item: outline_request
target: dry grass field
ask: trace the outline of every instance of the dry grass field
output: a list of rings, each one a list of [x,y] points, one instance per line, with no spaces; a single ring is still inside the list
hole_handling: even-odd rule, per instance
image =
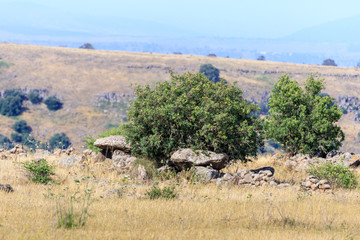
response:
[[[318,73],[320,77],[326,80],[326,92],[335,97],[340,95],[357,96],[360,91],[360,68],[347,68],[248,60],[185,55],[142,53],[77,49],[71,49],[59,47],[48,47],[2,43],[0,47],[0,56],[9,66],[0,66],[0,89],[17,88],[36,88],[48,90],[49,95],[56,95],[64,101],[64,108],[56,112],[49,112],[44,105],[36,106],[28,105],[29,111],[16,118],[9,118],[0,116],[0,133],[10,136],[12,131],[10,127],[18,119],[25,119],[34,130],[33,135],[41,141],[45,141],[55,133],[64,132],[69,136],[76,147],[83,146],[82,138],[89,134],[95,135],[103,131],[107,126],[121,123],[123,119],[118,113],[118,109],[94,107],[93,103],[95,95],[108,92],[116,92],[120,94],[131,94],[133,90],[132,84],[148,84],[152,85],[156,82],[169,80],[169,69],[182,73],[187,71],[197,72],[201,64],[210,63],[221,70],[220,76],[230,82],[237,81],[237,85],[243,90],[246,98],[253,97],[258,100],[261,93],[266,90],[270,90],[281,74],[288,74],[302,83],[310,73]],[[354,151],[357,147],[357,134],[360,130],[360,125],[350,120],[350,116],[346,116],[339,122],[345,131],[347,139],[344,145],[344,149]]]
[[[11,160],[0,160],[0,183],[10,183],[15,190],[12,194],[0,191],[0,239],[278,239],[360,239],[360,190],[335,190],[333,194],[308,194],[295,190],[304,173],[291,171],[282,167],[276,167],[275,178],[288,181],[296,181],[296,185],[282,189],[267,187],[250,188],[240,187],[217,187],[215,183],[203,184],[194,184],[173,179],[161,182],[159,186],[174,186],[178,196],[174,199],[166,200],[162,199],[152,200],[145,194],[151,187],[153,182],[138,184],[136,180],[109,170],[106,163],[88,163],[70,168],[61,167],[56,164],[58,157],[48,157],[48,161],[56,166],[54,180],[60,184],[44,185],[33,183],[20,163],[35,158],[34,156],[16,157]],[[77,197],[81,202],[74,201],[74,214],[80,212],[84,188],[93,192],[88,210],[89,216],[84,226],[68,229],[58,226],[58,206],[64,207],[69,206],[70,196],[78,192]],[[231,172],[238,168],[251,168],[272,164],[270,157],[264,156],[251,163],[234,165],[225,171]],[[111,189],[121,189],[120,194],[109,194]]]

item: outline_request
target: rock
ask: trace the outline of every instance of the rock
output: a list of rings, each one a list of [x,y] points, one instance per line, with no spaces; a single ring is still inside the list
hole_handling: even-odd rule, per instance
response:
[[[202,179],[204,181],[210,181],[210,180],[218,178],[220,172],[214,169],[204,167],[200,166],[198,166],[194,168],[194,171],[195,175]]]
[[[160,173],[172,172],[174,172],[177,170],[173,167],[168,165],[165,165],[161,167],[156,170]]]
[[[71,155],[71,154],[75,153],[75,148],[73,147],[71,147],[67,149],[66,148],[65,152],[67,155]]]
[[[193,166],[200,166],[204,167],[209,166],[213,168],[213,169],[220,170],[225,167],[228,162],[228,156],[225,154],[220,153],[220,154],[215,153],[210,151],[206,152],[202,151],[198,151],[198,154],[196,153],[192,150],[188,148],[186,149],[181,149],[177,151],[171,155],[171,160],[177,168],[181,170],[184,169],[188,169],[192,167]]]
[[[256,173],[256,174],[261,172],[262,171],[268,171],[271,173],[266,175],[271,176],[273,176],[275,172],[275,169],[272,167],[266,166],[268,167],[257,168],[259,169],[250,170],[251,172]]]
[[[74,166],[74,165],[79,163],[85,161],[86,159],[84,155],[70,155],[70,156],[63,158],[58,161],[59,164],[64,166],[65,167],[70,167]]]
[[[138,178],[136,179],[142,182],[150,180],[150,179],[149,175],[147,171],[143,165],[139,165],[136,170],[136,176],[134,177]]]
[[[51,155],[50,151],[47,150],[37,149],[34,155],[37,157],[47,157]]]
[[[115,135],[117,136],[111,136],[103,138],[97,139],[94,144],[94,146],[104,150],[111,150],[109,151],[120,150],[126,152],[130,152],[131,150],[130,144],[126,143],[125,137],[120,135]]]
[[[15,147],[10,150],[11,155],[12,154],[15,154],[26,153],[26,152],[21,145],[17,144]]]
[[[280,188],[283,188],[290,187],[290,184],[286,183],[281,183],[276,187]]]
[[[55,150],[54,151],[54,155],[59,156],[61,155],[62,151],[61,149],[57,149]]]
[[[95,161],[98,162],[104,162],[106,158],[106,157],[102,152],[98,152],[95,158]]]
[[[123,170],[129,170],[132,168],[133,164],[136,159],[137,158],[130,155],[120,150],[115,150],[112,155],[112,164],[117,167],[123,168]]]
[[[252,178],[251,174],[246,174],[245,176],[244,174],[244,179],[246,183],[250,183],[253,182],[253,178]]]
[[[14,192],[14,190],[11,186],[10,184],[0,184],[0,190],[3,191],[8,192],[6,193],[13,192]]]
[[[85,156],[89,156],[92,155],[93,151],[90,149],[85,149],[83,152],[83,153]]]

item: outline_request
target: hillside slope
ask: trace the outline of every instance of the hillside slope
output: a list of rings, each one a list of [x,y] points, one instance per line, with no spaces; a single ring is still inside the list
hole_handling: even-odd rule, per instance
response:
[[[62,110],[55,112],[48,111],[45,105],[33,105],[27,103],[28,110],[18,117],[12,118],[0,116],[0,133],[10,136],[12,131],[11,126],[17,119],[25,119],[34,130],[33,135],[40,140],[45,141],[56,132],[65,132],[71,139],[75,146],[83,146],[82,138],[89,134],[94,135],[102,131],[107,127],[122,123],[126,116],[126,106],[133,95],[133,89],[132,84],[148,84],[152,85],[157,81],[165,81],[170,79],[169,70],[181,73],[188,71],[197,72],[201,64],[210,63],[220,69],[222,78],[230,82],[235,82],[244,92],[244,96],[249,99],[253,97],[258,101],[263,90],[268,92],[281,74],[288,74],[293,78],[303,82],[310,73],[317,73],[321,77],[326,79],[326,92],[335,98],[341,95],[356,96],[360,90],[360,70],[356,68],[343,68],[273,62],[185,55],[138,53],[60,48],[62,47],[47,47],[1,43],[0,48],[0,56],[9,66],[0,66],[0,90],[13,88],[39,89],[44,90],[46,96],[56,95],[65,103]],[[356,149],[354,143],[357,134],[360,130],[360,125],[351,120],[347,114],[340,123],[344,128],[348,137],[345,148],[352,150]]]

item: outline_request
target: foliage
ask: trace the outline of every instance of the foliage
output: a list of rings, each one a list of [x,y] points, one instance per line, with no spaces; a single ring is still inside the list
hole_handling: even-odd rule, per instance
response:
[[[47,161],[45,159],[41,159],[40,161],[33,160],[29,162],[26,162],[22,163],[23,167],[26,169],[33,175],[32,180],[33,182],[38,183],[46,184],[52,181],[51,177],[50,176],[55,174],[53,170],[54,170],[54,166],[49,165]]]
[[[314,166],[310,166],[312,167],[306,171],[309,171],[307,172],[321,179],[327,179],[330,183],[334,184],[338,187],[346,188],[350,188],[350,189],[354,188],[358,185],[357,176],[351,171],[349,167],[347,167],[341,163],[333,165],[332,163],[328,162],[329,163],[323,162],[318,165]]]
[[[56,206],[57,210],[56,213],[58,220],[58,228],[63,227],[69,229],[75,227],[81,227],[85,225],[88,217],[89,217],[88,211],[89,207],[93,201],[93,194],[92,190],[86,187],[83,192],[83,196],[78,196],[79,192],[78,191],[72,194],[69,198],[67,203],[67,199],[61,200],[62,196],[57,196],[56,202]],[[75,210],[74,203],[77,203],[78,209]]]
[[[264,55],[260,55],[257,59],[259,61],[265,61],[266,59]]]
[[[0,135],[0,146],[5,149],[10,149],[14,147],[13,143],[11,142],[9,138],[1,134]]]
[[[170,153],[180,148],[189,148],[226,153],[232,158],[246,160],[248,156],[256,155],[257,148],[263,144],[261,133],[261,120],[250,115],[257,110],[256,105],[248,102],[243,99],[241,90],[232,85],[224,84],[224,80],[215,84],[202,74],[187,73],[182,75],[171,74],[171,82],[165,82],[157,83],[153,91],[148,85],[143,88],[139,85],[135,91],[136,97],[130,108],[128,116],[130,123],[126,125],[126,136],[132,147],[132,153],[154,159],[160,162],[170,156]]]
[[[126,124],[123,124],[119,126],[120,127],[104,130],[106,131],[100,134],[95,138],[91,135],[86,136],[83,140],[85,142],[86,146],[87,149],[91,149],[92,151],[96,152],[100,151],[100,149],[94,146],[96,139],[101,138],[107,137],[115,135],[126,135]]]
[[[4,95],[4,97],[0,99],[0,114],[7,116],[17,116],[21,114],[23,110],[24,110],[22,105],[23,101],[27,99],[25,95],[20,91],[16,89],[11,89],[9,90],[5,90]]]
[[[41,145],[40,141],[36,140],[32,135],[28,134],[23,134],[22,137],[22,144],[28,147],[31,151],[35,151],[36,149],[40,148],[39,146]]]
[[[267,116],[266,129],[266,133],[267,137],[280,143],[291,156],[299,152],[323,156],[332,150],[338,149],[344,139],[344,135],[340,127],[333,124],[339,120],[342,114],[337,105],[333,103],[333,99],[328,96],[320,96],[319,93],[324,87],[323,80],[315,79],[313,75],[309,75],[303,90],[296,81],[292,80],[287,75],[283,75],[275,85],[270,96],[269,104],[270,110],[270,116]]]
[[[51,150],[58,149],[56,148],[64,149],[68,148],[71,144],[70,140],[66,135],[65,133],[56,133],[50,138],[49,143],[49,149]]]
[[[211,64],[202,64],[200,67],[199,72],[204,74],[209,80],[215,83],[220,82],[220,80],[219,73],[220,73],[219,69],[218,69]]]
[[[47,98],[44,102],[46,105],[48,109],[48,110],[52,111],[56,111],[62,108],[63,104],[56,96],[51,96]]]
[[[38,104],[42,102],[43,100],[44,99],[40,96],[39,91],[33,91],[29,93],[28,97],[32,104]]]
[[[11,137],[12,141],[19,143],[21,143],[23,141],[23,137],[22,134],[16,133],[11,133]]]
[[[17,133],[24,134],[29,134],[32,130],[30,126],[28,126],[25,120],[19,120],[15,122],[12,127]]]
[[[173,199],[177,197],[177,194],[175,190],[175,186],[173,186],[165,187],[161,189],[158,185],[160,183],[156,182],[151,188],[151,189],[146,192],[146,195],[152,200],[161,198],[168,199]]]
[[[78,48],[83,49],[89,49],[93,50],[94,48],[92,44],[88,43],[85,43]]]
[[[333,59],[327,59],[323,60],[323,61],[322,65],[327,66],[337,66],[337,65]]]

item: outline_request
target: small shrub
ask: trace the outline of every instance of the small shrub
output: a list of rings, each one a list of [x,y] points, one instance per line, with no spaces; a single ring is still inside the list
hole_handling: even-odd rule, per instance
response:
[[[93,50],[94,48],[92,44],[90,43],[85,43],[78,48],[83,49],[89,49]]]
[[[66,135],[65,133],[56,133],[50,138],[49,142],[49,146],[50,150],[53,150],[57,148],[64,149],[68,148],[71,144],[70,140]]]
[[[54,166],[49,165],[47,161],[45,159],[41,159],[43,160],[37,161],[33,160],[29,162],[26,162],[22,163],[23,167],[26,169],[33,175],[32,180],[33,182],[38,183],[46,184],[52,181],[51,177],[50,176],[55,174],[53,170],[54,170]]]
[[[13,141],[17,143],[21,143],[23,141],[23,137],[22,134],[16,133],[11,133],[11,137],[12,141]]]
[[[43,99],[40,95],[38,91],[33,91],[29,93],[28,97],[31,103],[34,104],[40,104],[43,100]]]
[[[211,64],[202,64],[200,67],[199,72],[204,74],[209,80],[215,83],[220,82],[220,80],[219,73],[220,73],[219,69],[218,69]]]
[[[47,98],[44,102],[46,105],[48,109],[48,110],[52,111],[56,111],[62,108],[63,104],[56,96],[51,96]]]
[[[0,147],[1,147],[5,149],[10,149],[14,147],[14,145],[10,140],[9,138],[1,134],[0,135]]]
[[[326,179],[331,183],[337,186],[338,187],[347,188],[351,189],[356,187],[358,184],[357,178],[355,174],[351,171],[349,167],[347,167],[340,163],[341,164],[336,164],[334,165],[330,163],[320,163],[319,165],[313,166],[308,170],[307,171],[311,174],[317,177],[322,179]]]
[[[339,109],[341,110],[343,114],[347,114],[348,113],[347,109],[343,108]]]
[[[177,194],[175,190],[175,186],[164,187],[163,189],[159,188],[158,183],[159,182],[156,182],[149,191],[146,192],[146,196],[147,194],[151,200],[156,199],[162,198],[167,199],[173,199],[177,197]]]
[[[29,134],[32,130],[30,126],[28,126],[25,120],[20,120],[16,121],[12,127],[17,133],[24,134]]]
[[[8,89],[10,90],[5,90],[4,94],[4,98],[0,98],[0,114],[4,115],[5,116],[16,116],[20,115],[23,111],[24,109],[22,105],[23,105],[23,101],[27,99],[25,95],[20,91],[16,89]]]
[[[56,200],[57,202],[56,204],[57,212],[56,212],[58,220],[58,228],[63,227],[68,229],[76,227],[80,227],[84,226],[89,215],[88,212],[89,207],[93,201],[92,199],[93,195],[92,190],[86,187],[83,193],[83,196],[78,197],[79,191],[69,197],[69,199],[64,199],[61,201],[62,196],[58,196]]]

